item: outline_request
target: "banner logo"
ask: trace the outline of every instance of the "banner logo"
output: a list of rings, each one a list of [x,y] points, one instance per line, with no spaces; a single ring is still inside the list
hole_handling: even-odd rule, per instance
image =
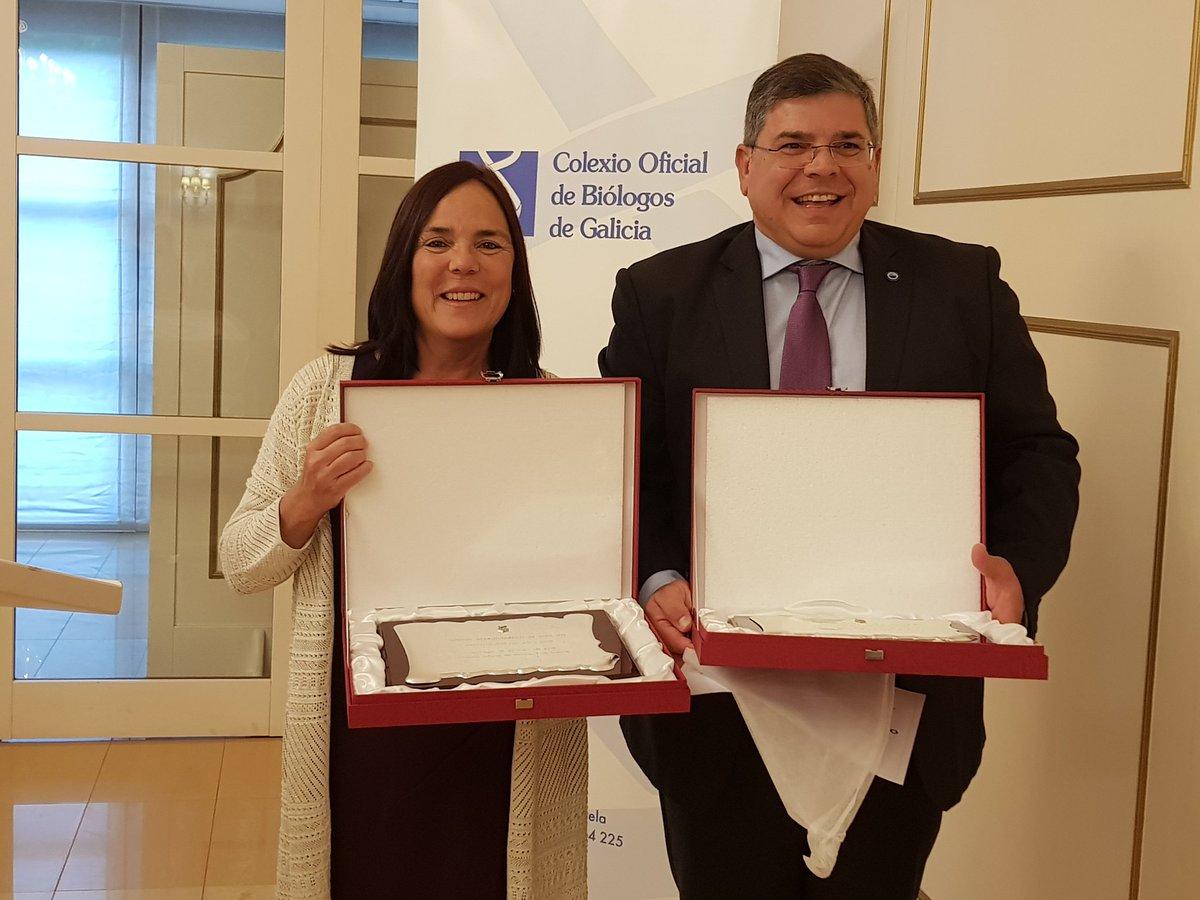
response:
[[[538,151],[460,151],[460,159],[492,170],[500,179],[512,196],[523,236],[530,237],[534,235],[537,189]]]

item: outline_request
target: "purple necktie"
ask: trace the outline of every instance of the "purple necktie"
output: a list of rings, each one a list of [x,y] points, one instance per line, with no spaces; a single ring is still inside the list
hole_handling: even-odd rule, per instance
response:
[[[804,390],[819,391],[831,388],[831,356],[828,329],[816,295],[820,283],[836,264],[828,262],[788,266],[789,271],[797,272],[799,280],[799,293],[788,318],[780,371],[779,388],[783,390]]]

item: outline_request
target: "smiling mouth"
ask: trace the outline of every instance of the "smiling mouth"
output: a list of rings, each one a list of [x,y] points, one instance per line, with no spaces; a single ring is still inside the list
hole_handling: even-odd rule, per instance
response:
[[[469,303],[476,302],[482,299],[484,295],[480,292],[468,291],[452,291],[450,292],[443,292],[438,296],[444,301],[456,303]]]
[[[831,208],[837,206],[844,198],[840,195],[829,193],[812,192],[801,196],[792,198],[792,202],[802,207],[809,208]]]

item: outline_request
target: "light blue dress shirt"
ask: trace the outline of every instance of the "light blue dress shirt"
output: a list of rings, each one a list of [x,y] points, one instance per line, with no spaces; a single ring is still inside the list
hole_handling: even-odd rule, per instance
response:
[[[865,391],[866,369],[866,319],[865,286],[859,232],[841,252],[828,259],[838,265],[821,282],[816,295],[829,331],[833,387],[840,390]],[[787,271],[787,267],[803,260],[776,244],[756,227],[755,238],[761,262],[766,335],[771,389],[778,389],[788,315],[799,294],[799,279],[795,273]],[[684,576],[675,570],[663,570],[650,575],[641,587],[637,598],[642,605],[661,587]]]

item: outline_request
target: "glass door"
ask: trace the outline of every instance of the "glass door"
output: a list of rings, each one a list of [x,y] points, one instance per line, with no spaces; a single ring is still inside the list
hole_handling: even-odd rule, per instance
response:
[[[322,4],[298,0],[286,19],[283,1],[240,4],[246,11],[221,10],[223,3],[116,3],[83,0],[3,0],[9,22],[18,21],[0,127],[12,128],[16,151],[4,164],[4,214],[0,336],[12,362],[0,378],[12,436],[0,449],[15,484],[0,499],[7,512],[0,542],[19,561],[74,574],[117,579],[125,586],[122,611],[115,617],[30,610],[0,611],[0,738],[279,733],[285,689],[289,587],[250,597],[234,595],[219,571],[215,542],[243,487],[281,385],[315,349],[310,297],[288,284],[312,272],[288,273],[286,243],[299,248],[321,242],[313,217],[284,222],[284,197],[291,172],[320,171],[320,85],[297,79],[298,96],[284,100],[296,64],[321,72],[325,26]],[[301,134],[316,121],[316,135],[283,152],[285,126]],[[341,301],[352,318],[353,298]]]
[[[7,37],[18,64],[0,101],[0,127],[12,128],[16,152],[1,164],[0,342],[12,363],[0,371],[0,414],[12,420],[0,456],[16,483],[0,485],[0,546],[22,563],[123,582],[123,611],[116,617],[28,610],[0,612],[0,738],[279,734],[282,730],[290,614],[290,584],[250,597],[238,596],[224,583],[215,549],[222,526],[237,502],[281,387],[328,342],[353,340],[365,320],[365,304],[395,207],[411,183],[415,134],[415,5],[368,2],[364,8],[300,0],[250,1],[230,12],[220,0],[129,3],[95,0],[0,0],[0,7],[19,27]]]

